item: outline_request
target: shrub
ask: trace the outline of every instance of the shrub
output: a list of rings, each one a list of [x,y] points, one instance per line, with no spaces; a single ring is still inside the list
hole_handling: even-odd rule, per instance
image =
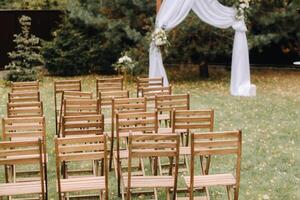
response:
[[[8,53],[11,60],[11,62],[4,68],[9,70],[5,80],[12,81],[32,81],[37,79],[37,70],[36,68],[42,64],[42,57],[40,53],[41,46],[40,43],[40,39],[34,35],[30,34],[31,18],[23,15],[19,20],[21,27],[21,34],[14,34],[14,42],[16,46],[14,51]]]

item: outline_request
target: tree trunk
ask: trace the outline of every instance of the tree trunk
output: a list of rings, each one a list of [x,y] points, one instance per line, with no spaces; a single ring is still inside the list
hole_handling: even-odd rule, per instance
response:
[[[208,62],[206,61],[202,61],[199,65],[199,74],[200,78],[205,78],[205,79],[209,78]]]

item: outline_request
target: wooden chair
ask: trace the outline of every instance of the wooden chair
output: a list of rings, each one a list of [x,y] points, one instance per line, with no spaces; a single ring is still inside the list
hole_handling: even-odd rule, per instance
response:
[[[155,108],[158,112],[158,119],[161,120],[166,120],[170,122],[172,117],[172,111],[175,110],[189,110],[190,108],[190,97],[189,93],[187,94],[165,95],[156,95],[155,98]]]
[[[171,188],[173,188],[173,195],[172,199],[175,200],[176,198],[176,194],[178,175],[178,167],[179,153],[180,139],[179,135],[172,134],[154,135],[133,135],[129,134],[128,151],[128,174],[122,177],[124,189],[123,190],[123,200],[124,198],[125,189],[127,191],[126,198],[127,200],[131,200],[131,190],[138,188],[156,188],[163,188],[167,188],[167,195],[166,199],[170,199]],[[164,157],[169,159],[169,174],[165,176],[158,175],[157,170],[157,161],[151,175],[141,176],[134,176],[131,169],[132,167],[132,158],[147,158],[152,157],[155,159]],[[156,200],[158,199],[156,191],[154,194]]]
[[[28,117],[26,118],[3,118],[2,121],[3,141],[4,140],[21,141],[41,139],[46,145],[46,132],[45,117]]]
[[[61,98],[63,92],[68,91],[75,91],[80,92],[81,90],[81,81],[79,80],[65,80],[61,81],[54,81],[54,98],[55,114],[56,122],[55,120],[56,130],[56,135],[58,135],[59,134],[60,118],[59,118],[61,114],[60,114],[62,106],[61,107],[62,101],[62,96]]]
[[[93,99],[65,99],[63,103],[64,107],[63,111],[64,111],[63,117],[64,116],[75,116],[94,115],[98,115],[101,113],[99,104],[100,106],[99,100]]]
[[[56,138],[55,141],[56,161],[57,183],[58,190],[59,200],[65,199],[68,197],[67,193],[76,193],[86,191],[93,192],[93,191],[98,193],[97,196],[100,196],[100,199],[108,200],[108,177],[107,158],[106,141],[106,137],[102,135],[84,136],[68,138]],[[60,168],[63,163],[75,163],[75,161],[78,166],[78,162],[89,161],[102,161],[103,167],[101,170],[101,174],[97,176],[66,177],[65,175],[66,171],[61,171]],[[104,190],[104,198],[101,198]]]
[[[39,102],[40,100],[40,92],[36,91],[31,91],[33,92],[20,92],[8,93],[8,102],[11,103],[18,103],[35,102]]]
[[[61,131],[62,118],[63,116],[65,111],[64,108],[64,100],[73,100],[88,99],[92,99],[93,94],[91,93],[93,92],[89,92],[67,91],[63,91],[61,96],[59,116],[57,120],[59,121],[58,126],[58,132],[60,135]]]
[[[65,116],[63,117],[62,128],[62,137],[66,137],[73,136],[71,137],[82,135],[82,136],[87,135],[103,135],[104,129],[104,116],[102,115],[85,115],[83,116]]]
[[[163,77],[147,78],[142,78],[138,77],[137,80],[137,97],[141,97],[142,95],[142,88],[155,87],[163,87]]]
[[[43,115],[43,103],[41,102],[27,102],[23,103],[7,103],[7,117],[10,118],[14,118],[35,117],[42,117]]]
[[[122,98],[129,98],[129,91],[127,90],[122,90],[118,91],[113,91],[103,92],[99,92],[98,98],[99,96],[100,104],[101,108],[110,108],[112,105],[112,101],[114,97],[115,99]]]
[[[12,89],[12,93],[21,92],[38,92],[39,90],[39,81],[32,81],[30,82],[12,82],[11,89]]]
[[[184,176],[185,183],[189,190],[189,199],[192,200],[194,199],[194,188],[198,188],[205,187],[207,197],[209,197],[208,191],[207,187],[218,186],[225,186],[227,190],[228,195],[228,199],[232,199],[231,191],[233,188],[234,194],[234,199],[237,200],[239,195],[240,177],[241,163],[242,135],[242,131],[230,131],[226,132],[220,132],[198,133],[192,133],[191,138],[191,157],[190,176]],[[200,175],[195,175],[195,160],[197,156],[203,156],[201,157],[208,156],[215,156],[236,155],[235,174],[230,173],[216,174],[207,174],[202,168]]]
[[[173,133],[178,132],[187,133],[185,134],[189,135],[191,131],[197,131],[202,130],[213,131],[214,123],[214,110],[212,109],[200,110],[179,110],[173,109],[172,120],[172,131]],[[189,137],[188,136],[186,142],[185,146],[188,146]]]
[[[96,82],[96,92],[98,98],[99,92],[119,91],[124,89],[123,82],[124,78],[121,76],[122,77],[110,78],[105,78],[97,79]]]
[[[155,96],[166,95],[171,95],[172,93],[172,85],[165,87],[154,87],[142,88],[142,97],[145,97],[147,99],[147,103],[149,108],[154,107],[154,104],[153,106],[155,100]]]
[[[120,178],[122,166],[121,159],[125,159],[129,157],[128,156],[127,151],[121,151],[123,152],[120,151],[125,149],[121,149],[121,144],[120,140],[128,138],[130,132],[133,134],[152,134],[150,135],[157,133],[158,129],[158,125],[157,112],[141,112],[139,113],[116,113],[116,122],[117,150],[115,156],[115,166],[116,172],[118,179],[118,194],[120,194]]]
[[[44,152],[43,154],[44,148],[43,143],[40,139],[33,141],[26,141],[12,142],[10,141],[0,142],[0,165],[3,165],[5,167],[5,171],[6,183],[0,183],[0,199],[8,196],[10,200],[12,196],[28,195],[32,195],[36,194],[38,195],[37,199],[47,200],[48,198],[47,192],[46,163],[42,161],[46,159]],[[10,166],[16,166],[14,165],[23,166],[31,166],[29,167],[37,166],[39,169],[39,175],[38,179],[33,181],[19,182],[12,182],[9,180],[10,170]]]
[[[111,135],[107,134],[111,140],[110,157],[109,169],[111,170],[112,168],[113,151],[114,147],[114,139],[116,135],[115,133],[116,127],[116,113],[122,113],[126,114],[142,112],[146,112],[147,107],[147,103],[146,98],[120,98],[116,99],[114,98],[112,99],[111,124]]]

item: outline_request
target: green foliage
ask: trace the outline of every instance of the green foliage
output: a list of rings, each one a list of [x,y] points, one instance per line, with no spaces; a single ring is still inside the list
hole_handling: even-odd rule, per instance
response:
[[[154,4],[150,4],[142,0],[130,1],[120,0],[116,1],[106,0],[101,1],[95,0],[84,1],[82,0],[69,1],[65,19],[59,29],[55,33],[55,37],[53,41],[46,43],[43,53],[45,60],[45,66],[51,74],[60,75],[71,75],[84,74],[92,72],[99,72],[114,73],[112,66],[120,56],[121,52],[125,51],[129,48],[135,46],[151,29],[153,22]],[[150,7],[153,7],[152,13]]]
[[[84,74],[92,72],[106,72],[113,73],[114,71],[112,66],[124,51],[128,52],[129,56],[138,62],[137,66],[134,70],[134,74],[146,73],[148,69],[148,61],[149,45],[151,38],[151,34],[154,29],[155,9],[155,1],[135,0],[91,0],[87,1],[81,0],[73,0],[68,2],[67,10],[65,19],[59,29],[55,33],[55,39],[45,45],[44,55],[46,62],[46,66],[51,74],[62,75],[71,75]],[[250,49],[256,50],[262,50],[266,47],[273,45],[281,46],[283,52],[300,52],[300,44],[299,40],[300,36],[300,16],[299,12],[300,0],[272,0],[268,1],[256,0],[252,0],[247,20],[249,45]],[[168,54],[163,55],[165,63],[193,63],[198,64],[203,61],[214,61],[220,58],[230,58],[231,54],[234,35],[234,31],[231,29],[221,30],[201,22],[195,14],[191,13],[187,19],[180,25],[173,30],[169,32],[169,39],[171,46],[168,50]],[[221,3],[227,6],[237,5],[237,0],[220,0]]]
[[[67,0],[0,0],[0,8],[3,9],[39,9],[37,10],[44,9],[63,9],[66,5]]]
[[[249,17],[249,40],[250,48],[254,48],[260,50],[269,45],[275,44],[280,45],[284,53],[295,52],[300,55],[300,0],[271,0],[265,1],[259,0],[255,0],[253,4],[251,14]]]
[[[40,43],[40,39],[34,35],[30,34],[31,18],[23,15],[19,20],[21,27],[21,34],[14,34],[14,42],[16,45],[15,50],[9,53],[9,58],[12,60],[5,68],[9,70],[9,72],[6,79],[10,81],[29,81],[37,79],[36,67],[42,64],[42,57],[40,53],[41,46]]]

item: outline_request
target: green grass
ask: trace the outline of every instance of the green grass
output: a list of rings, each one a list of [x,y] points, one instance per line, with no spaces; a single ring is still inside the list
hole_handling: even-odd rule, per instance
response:
[[[173,76],[174,93],[184,93],[189,92],[191,96],[192,109],[211,108],[215,108],[215,130],[222,130],[243,129],[243,145],[240,199],[300,199],[300,192],[299,188],[300,182],[300,72],[294,71],[254,71],[252,77],[253,82],[257,87],[257,96],[249,98],[237,97],[230,96],[229,91],[229,73],[225,72],[213,73],[212,77],[208,80],[199,80],[192,76]],[[48,170],[50,199],[57,199],[55,185],[56,180],[55,169],[53,141],[55,127],[54,126],[53,80],[62,78],[44,77],[41,84],[41,91],[47,123],[47,134],[49,161]],[[0,100],[0,112],[3,118],[6,114],[7,93],[10,89],[2,85],[0,88],[1,99]],[[94,81],[97,76],[84,76],[80,77],[75,77],[82,79],[84,91],[95,91],[95,85]],[[115,178],[113,172],[110,175],[110,199],[118,199],[116,195]],[[225,199],[225,190],[221,189],[211,189],[212,199]],[[220,161],[213,161],[212,166],[222,166]],[[130,84],[131,94],[135,94],[134,89]],[[0,178],[4,178],[1,173]],[[137,199],[143,199],[142,196]]]

